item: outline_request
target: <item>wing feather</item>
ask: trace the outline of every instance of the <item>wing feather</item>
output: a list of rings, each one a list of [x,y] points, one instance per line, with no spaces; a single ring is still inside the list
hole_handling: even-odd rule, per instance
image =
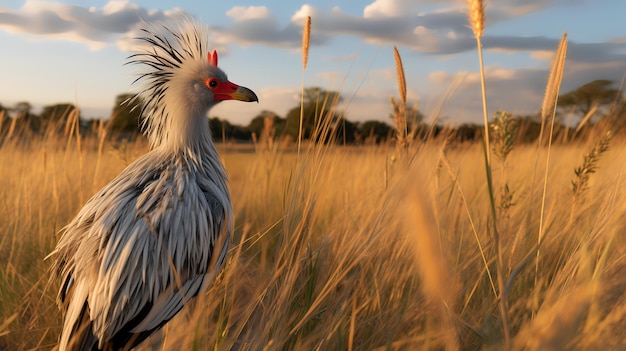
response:
[[[218,189],[215,185],[207,190],[205,178],[198,182],[182,163],[166,164],[160,167],[153,167],[164,160],[151,158],[148,154],[130,166],[90,200],[65,230],[54,254],[59,256],[54,270],[65,284],[59,295],[60,302],[71,301],[70,306],[88,306],[93,334],[99,341],[100,349],[112,340],[134,340],[132,334],[140,334],[136,339],[143,340],[151,330],[160,327],[177,313],[189,299],[196,295],[212,280],[223,263],[225,252],[213,253],[214,241],[221,233],[225,243],[218,246],[222,251],[227,251],[231,227],[225,213],[230,210],[229,198],[208,192]],[[64,334],[78,323],[77,307],[68,309],[64,326]],[[74,281],[80,281],[80,295],[74,293]]]

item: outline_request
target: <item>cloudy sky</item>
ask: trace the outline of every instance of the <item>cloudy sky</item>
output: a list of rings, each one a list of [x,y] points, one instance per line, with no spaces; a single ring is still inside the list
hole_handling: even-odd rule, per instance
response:
[[[211,114],[243,125],[263,110],[271,110],[284,117],[288,109],[298,104],[302,75],[300,46],[303,20],[308,14],[313,18],[309,63],[304,76],[305,85],[340,91],[344,97],[343,108],[349,120],[387,119],[390,111],[389,95],[397,95],[393,49],[397,45],[404,62],[409,98],[427,116],[454,123],[481,121],[477,55],[465,12],[466,0],[367,0],[269,1],[243,0],[239,2],[213,1],[158,1],[90,1],[91,7],[79,0],[40,1],[4,0],[0,3],[0,103],[9,107],[20,101],[28,101],[36,108],[60,102],[79,104],[85,117],[109,117],[116,94],[132,91],[133,70],[123,64],[133,48],[133,38],[142,21],[149,22],[167,20],[182,13],[189,14],[210,27],[209,43],[220,52],[220,64],[233,82],[252,88],[260,98],[260,104],[222,103]],[[623,0],[488,0],[484,48],[490,113],[501,108],[517,113],[531,113],[539,109],[553,53],[563,33],[568,32],[569,47],[562,91],[568,91],[594,79],[610,79],[620,83],[626,69],[626,28],[623,24],[626,4]]]

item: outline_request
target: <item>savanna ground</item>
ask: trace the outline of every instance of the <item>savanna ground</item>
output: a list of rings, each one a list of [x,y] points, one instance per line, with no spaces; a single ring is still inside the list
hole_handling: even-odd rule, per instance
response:
[[[514,146],[504,162],[494,156],[492,164],[500,250],[496,248],[481,143],[456,144],[437,139],[411,146],[404,156],[388,145],[356,147],[305,145],[299,158],[293,151],[219,145],[229,175],[235,213],[235,231],[226,269],[208,291],[191,304],[141,349],[180,349],[323,350],[506,349],[505,329],[510,330],[511,349],[626,349],[626,193],[623,157],[626,147],[622,139],[612,138],[608,150],[595,156],[595,168],[576,195],[571,182],[581,182],[575,172],[600,136],[587,142],[552,146],[546,179],[547,148],[534,144]],[[148,148],[144,141],[122,142],[94,137],[64,139],[48,135],[42,138],[5,140],[0,153],[0,350],[53,349],[61,329],[61,316],[55,303],[57,285],[48,285],[50,262],[43,260],[56,243],[55,233],[73,217],[88,198]],[[499,278],[506,282],[504,310],[500,308]],[[498,269],[498,251],[503,265]]]
[[[531,144],[519,144],[506,117],[494,118],[491,143],[457,143],[443,134],[419,142],[406,136],[406,115],[396,121],[396,147],[389,145],[359,147],[304,144],[301,153],[282,150],[271,143],[245,148],[219,145],[229,176],[235,215],[235,230],[226,268],[207,292],[190,303],[157,335],[139,349],[256,350],[562,350],[626,350],[626,193],[623,156],[626,152],[625,137],[608,138],[605,130],[593,130],[584,138],[551,144],[556,104],[567,44],[565,35],[556,53],[541,114],[543,137]],[[55,234],[74,216],[86,200],[147,149],[144,141],[122,142],[100,130],[88,138],[66,129],[65,138],[53,133],[27,138],[4,138],[0,147],[0,350],[54,349],[62,322],[54,300],[58,286],[49,284],[49,262],[43,260],[57,242]],[[470,0],[470,22],[479,48],[484,26],[483,2]],[[401,98],[406,105],[406,88],[399,53],[395,50]],[[308,49],[308,21],[302,46]]]

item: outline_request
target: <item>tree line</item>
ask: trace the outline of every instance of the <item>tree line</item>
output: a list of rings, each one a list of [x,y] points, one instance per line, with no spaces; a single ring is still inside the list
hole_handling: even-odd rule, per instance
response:
[[[291,108],[284,117],[270,111],[262,111],[245,126],[233,124],[216,116],[210,117],[210,126],[215,140],[226,142],[247,142],[272,139],[287,142],[296,141],[301,133],[304,140],[350,144],[368,144],[383,143],[392,138],[395,129],[390,124],[382,120],[355,122],[347,119],[344,112],[338,109],[343,98],[339,92],[326,90],[318,87],[311,87],[303,90],[303,105]],[[99,126],[104,126],[108,131],[131,138],[139,134],[141,103],[131,94],[121,94],[116,97],[112,114],[108,120],[83,119],[77,107],[67,102],[44,107],[38,116],[33,114],[31,105],[27,102],[21,102],[10,108],[0,104],[0,137],[12,136],[26,132],[37,134],[53,131],[67,131],[69,124],[73,119],[84,134],[93,131]],[[622,98],[620,90],[613,87],[615,82],[608,80],[595,80],[559,97],[555,127],[570,139],[584,135],[591,129],[599,125],[605,130],[612,130],[614,134],[626,133],[626,102]],[[483,127],[477,124],[464,124],[454,127],[424,124],[424,117],[415,106],[401,111],[397,102],[391,97],[391,107],[388,121],[392,122],[398,113],[406,113],[407,127],[414,138],[425,138],[439,135],[444,130],[460,141],[472,141],[481,138]],[[539,113],[525,116],[514,116],[519,135],[515,137],[521,142],[530,142],[538,137],[541,124]]]

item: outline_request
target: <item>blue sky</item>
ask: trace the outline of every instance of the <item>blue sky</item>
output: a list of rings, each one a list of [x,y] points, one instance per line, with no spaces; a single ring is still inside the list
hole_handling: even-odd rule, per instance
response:
[[[30,1],[4,0],[0,5],[0,103],[9,107],[20,101],[28,101],[36,108],[60,102],[76,103],[86,117],[109,117],[116,94],[134,91],[132,69],[122,65],[132,50],[133,38],[142,21],[165,21],[181,12],[194,16],[210,27],[209,43],[220,52],[220,64],[233,82],[252,88],[260,98],[260,104],[223,103],[209,113],[243,125],[263,110],[273,111],[282,116],[298,103],[302,75],[300,46],[303,17],[312,16],[312,34],[309,62],[305,75],[305,85],[341,91],[344,96],[343,110],[349,120],[387,119],[390,111],[389,96],[397,96],[393,48],[397,46],[404,62],[410,103],[418,102],[420,110],[428,117],[451,123],[481,122],[477,56],[465,13],[466,0],[393,0],[289,2],[285,1],[177,1],[91,1],[87,7],[84,1]],[[562,93],[594,79],[611,79],[619,84],[626,70],[626,28],[623,24],[626,0],[493,0],[487,3],[487,24],[484,41],[489,110],[505,109],[515,113],[532,113],[539,109],[553,53],[563,32],[568,31],[569,47]]]

